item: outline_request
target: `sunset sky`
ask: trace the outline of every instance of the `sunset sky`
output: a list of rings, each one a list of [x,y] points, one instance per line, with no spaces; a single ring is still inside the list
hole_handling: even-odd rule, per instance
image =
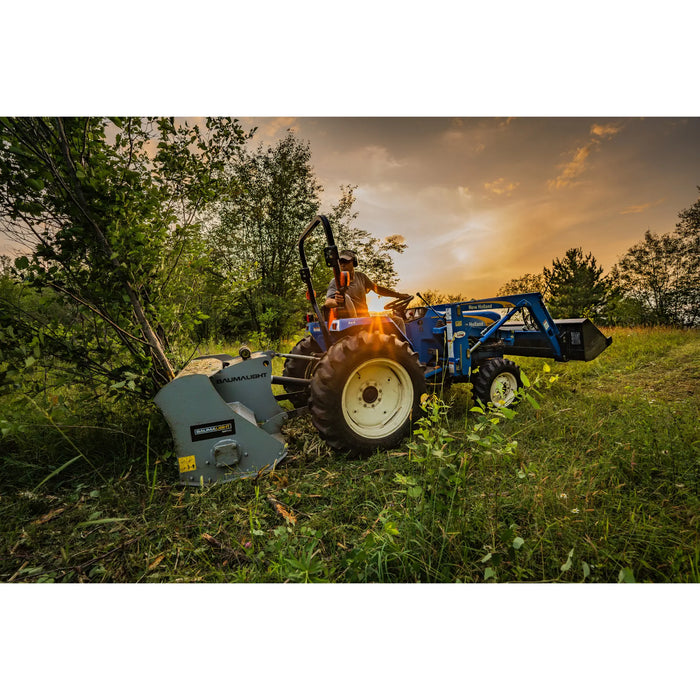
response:
[[[395,258],[402,291],[437,289],[471,298],[493,295],[504,282],[528,272],[538,272],[572,246],[592,252],[606,272],[649,229],[658,232],[673,230],[679,211],[691,205],[700,195],[700,118],[371,118],[243,118],[245,126],[259,126],[253,144],[276,142],[289,128],[310,144],[315,172],[324,187],[324,212],[338,197],[340,184],[356,185],[357,225],[377,236],[403,235],[409,248]]]
[[[673,230],[679,211],[691,205],[700,195],[700,118],[523,117],[519,118],[358,117],[240,118],[245,128],[258,127],[250,146],[274,144],[290,129],[310,145],[315,173],[324,188],[320,213],[328,212],[340,194],[340,185],[356,185],[356,224],[379,238],[399,233],[409,246],[402,255],[394,255],[400,290],[412,293],[433,289],[474,298],[493,296],[506,281],[527,273],[536,273],[573,246],[592,252],[606,272],[649,229],[658,233]],[[16,246],[0,240],[0,253],[11,253]]]

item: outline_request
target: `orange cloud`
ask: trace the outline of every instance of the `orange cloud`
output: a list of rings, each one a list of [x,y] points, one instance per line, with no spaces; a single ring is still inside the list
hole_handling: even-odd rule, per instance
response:
[[[510,196],[515,189],[519,186],[520,182],[513,183],[506,182],[505,178],[501,177],[491,182],[484,183],[484,188],[488,191],[496,195],[503,195]]]
[[[548,181],[550,189],[559,189],[572,185],[577,177],[586,169],[586,162],[592,150],[592,144],[588,144],[577,149],[572,160],[562,166],[560,175],[553,180]]]
[[[602,125],[598,124],[594,124],[591,128],[590,132],[593,136],[601,138],[601,137],[610,138],[615,135],[620,131],[622,127],[617,125],[611,124]]]
[[[653,202],[649,202],[637,205],[632,205],[626,208],[619,213],[622,215],[631,214],[635,214],[640,213],[650,208],[659,204],[665,200],[663,198]]]
[[[614,124],[593,124],[590,129],[591,138],[589,142],[577,148],[572,159],[568,162],[560,166],[560,174],[555,178],[547,182],[550,189],[561,189],[575,184],[576,180],[587,168],[587,161],[590,155],[600,147],[602,139],[610,139],[621,131],[622,127]]]
[[[621,127],[614,124],[594,124],[591,128],[591,134],[600,138],[612,138],[616,134],[620,133]]]

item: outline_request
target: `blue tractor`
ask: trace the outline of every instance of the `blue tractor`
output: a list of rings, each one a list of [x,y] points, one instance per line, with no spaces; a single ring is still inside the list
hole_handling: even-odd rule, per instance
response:
[[[507,406],[517,400],[522,382],[518,366],[503,355],[547,358],[562,362],[571,360],[592,361],[611,343],[588,318],[553,320],[539,293],[527,293],[454,303],[430,305],[418,294],[425,306],[409,307],[413,297],[392,301],[385,306],[386,315],[327,319],[316,300],[305,252],[306,239],[321,225],[326,237],[325,262],[333,270],[338,290],[348,283],[341,276],[337,248],[328,219],[319,214],[299,237],[300,272],[316,317],[307,316],[308,335],[286,356],[283,377],[273,377],[272,382],[284,384],[287,393],[276,398],[288,398],[296,408],[308,407],[314,425],[329,446],[356,456],[394,447],[409,433],[414,420],[420,415],[421,396],[437,385],[471,381],[474,398],[488,405]]]
[[[307,316],[307,334],[289,354],[240,348],[238,358],[227,354],[195,358],[154,397],[174,435],[181,484],[202,485],[254,476],[277,465],[286,457],[287,448],[281,429],[286,419],[295,413],[309,410],[314,427],[332,448],[357,456],[394,447],[410,432],[413,421],[421,414],[421,396],[437,386],[471,381],[475,399],[503,407],[514,402],[522,385],[519,367],[503,355],[551,358],[558,361],[595,359],[611,342],[587,319],[552,320],[540,294],[521,294],[432,306],[417,294],[425,306],[410,307],[411,297],[390,302],[381,316],[326,318],[316,302],[304,244],[319,225],[326,232],[325,261],[333,271],[337,289],[342,290],[349,281],[340,270],[338,252],[327,217],[317,216],[302,234],[298,242],[302,276],[316,317]],[[272,376],[273,357],[285,357],[283,376]],[[284,385],[285,393],[273,395],[271,384]],[[290,400],[295,410],[285,410],[280,402]]]

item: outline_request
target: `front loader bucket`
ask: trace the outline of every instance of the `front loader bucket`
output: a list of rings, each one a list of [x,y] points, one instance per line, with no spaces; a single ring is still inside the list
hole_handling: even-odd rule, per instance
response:
[[[558,332],[558,340],[561,348],[563,361],[589,361],[594,359],[612,343],[612,337],[605,337],[601,331],[588,319],[584,318],[576,319],[560,319],[554,321]],[[514,333],[514,343],[505,354],[530,357],[555,358],[551,343],[545,334],[539,331],[526,329],[522,324],[507,324],[502,327]]]
[[[588,319],[572,319],[554,320],[560,334],[560,342],[563,353],[568,360],[591,361],[601,353],[612,343],[612,337],[605,337],[601,331]]]
[[[181,484],[198,485],[230,481],[251,476],[272,468],[286,456],[287,451],[280,429],[286,417],[273,395],[271,388],[272,352],[258,352],[245,359],[223,355],[195,359],[173,380],[159,391],[154,400],[165,416],[174,437],[179,464],[180,480]]]

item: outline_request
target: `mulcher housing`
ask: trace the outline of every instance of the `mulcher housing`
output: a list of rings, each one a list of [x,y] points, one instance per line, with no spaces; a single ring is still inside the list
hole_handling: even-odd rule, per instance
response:
[[[229,481],[256,475],[260,471],[273,467],[287,455],[287,449],[280,430],[287,416],[274,397],[270,389],[273,351],[249,353],[244,350],[239,358],[225,355],[199,357],[189,363],[179,375],[159,391],[155,398],[169,425],[174,438],[182,484],[202,486],[221,481]]]

